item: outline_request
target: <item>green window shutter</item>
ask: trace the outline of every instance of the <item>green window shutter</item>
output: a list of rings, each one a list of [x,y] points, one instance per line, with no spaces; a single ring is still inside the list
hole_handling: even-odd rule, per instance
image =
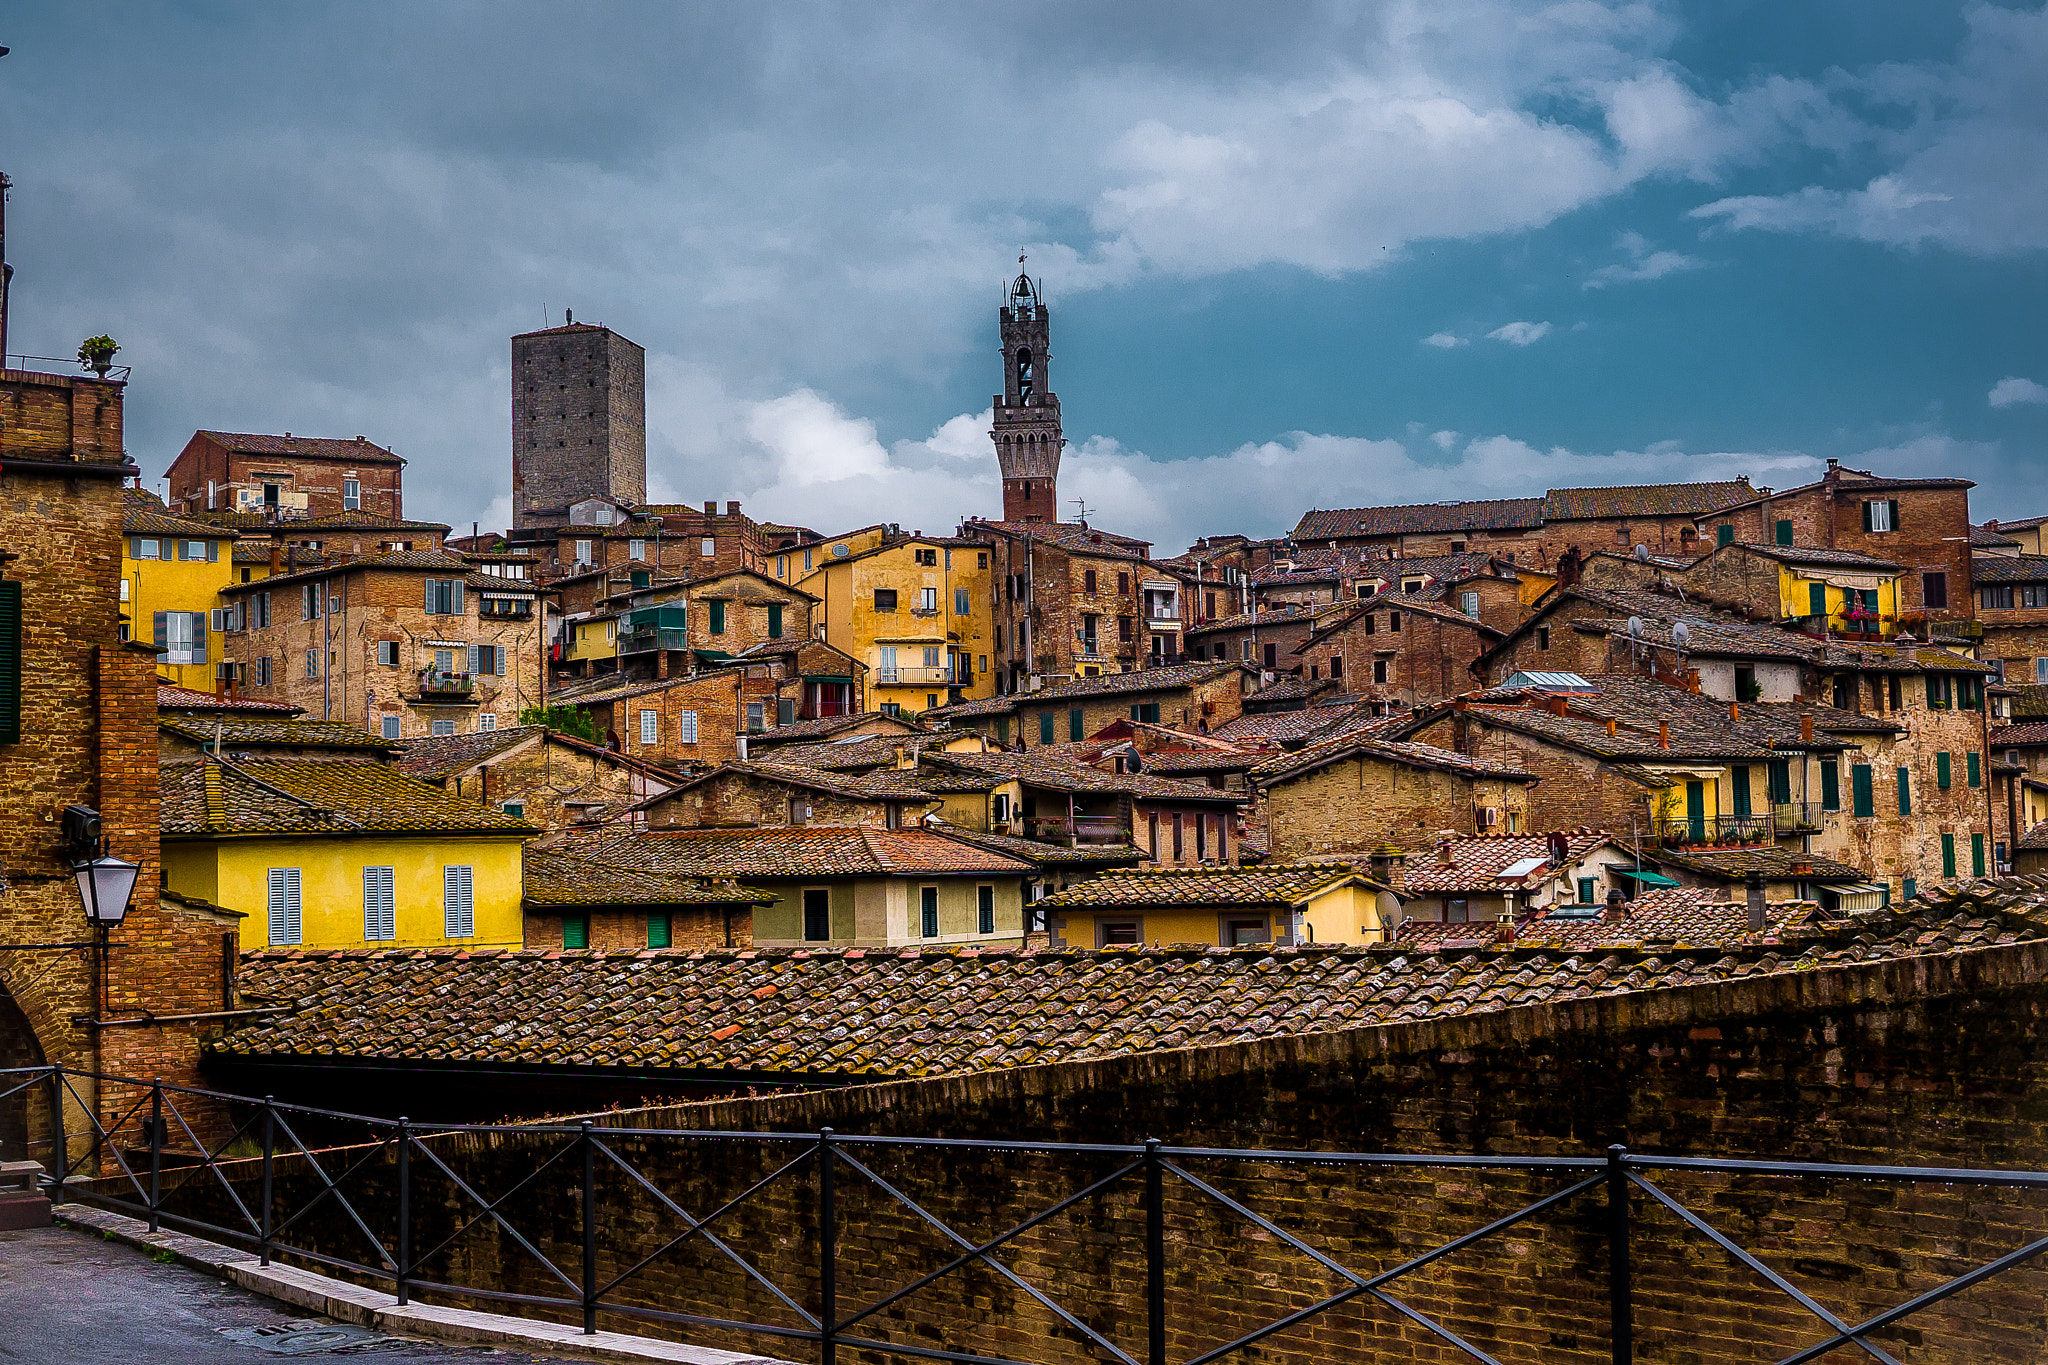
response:
[[[153,642],[156,648],[160,650],[167,648],[169,639],[168,632],[168,613],[160,611],[153,614]]]
[[[1130,719],[1134,722],[1139,722],[1141,719],[1141,706],[1138,704],[1133,704],[1130,708]]]
[[[1750,770],[1749,765],[1734,765],[1731,769],[1732,813],[1737,817],[1747,817],[1752,814],[1751,803]]]
[[[1578,900],[1580,904],[1593,904],[1596,898],[1596,878],[1578,878]]]
[[[1007,745],[1008,739],[1009,726],[1007,717],[998,716],[995,720],[994,728],[997,741],[1002,744]]]
[[[1825,584],[1812,582],[1809,586],[1809,615],[1824,617],[1827,613]]]
[[[1890,529],[1895,532],[1899,531],[1901,527],[1899,504],[1896,500],[1889,500],[1888,504],[1890,523]]]
[[[1938,707],[1940,703],[1940,679],[1930,672],[1925,679],[1927,702],[1930,708]]]
[[[1793,522],[1789,520],[1778,520],[1775,524],[1775,541],[1777,545],[1789,547],[1793,545]]]
[[[1955,838],[1953,834],[1943,833],[1941,837],[1943,876],[1950,879],[1956,877],[1957,867]]]
[[[1050,745],[1054,743],[1054,730],[1055,720],[1050,710],[1039,713],[1039,736],[1041,745]]]
[[[1853,814],[1857,817],[1872,817],[1874,812],[1873,768],[1866,764],[1852,765],[1852,786]]]
[[[1973,875],[1977,877],[1986,876],[1985,837],[1982,833],[1972,833],[1971,838],[1971,850]]]
[[[780,639],[783,634],[783,605],[778,603],[773,603],[768,605],[768,637],[772,639]]]
[[[1966,754],[1967,782],[1969,787],[1976,788],[1982,785],[1981,760],[1980,754],[1975,751],[1971,751]]]
[[[1081,742],[1084,738],[1084,727],[1083,710],[1079,708],[1071,708],[1068,713],[1070,739],[1075,742]]]
[[[1791,788],[1789,760],[1778,759],[1769,761],[1769,773],[1770,799],[1775,804],[1789,803],[1791,799]]]
[[[1734,543],[1734,527],[1730,524],[1723,524],[1716,527],[1717,545],[1725,546]]]
[[[22,623],[22,584],[17,581],[0,581],[0,744],[20,743],[21,737],[23,656]]]
[[[1941,751],[1936,754],[1937,786],[1940,790],[1950,789],[1952,777],[1952,766],[1950,753],[1946,751]]]
[[[1917,878],[1904,878],[1902,884],[1902,899],[1910,900],[1917,896]]]
[[[587,915],[564,915],[562,929],[563,948],[568,949],[586,949],[589,945],[589,920]]]
[[[1910,776],[1908,767],[1899,767],[1896,771],[1898,813],[1903,816],[1911,814]]]
[[[647,918],[647,947],[652,948],[667,948],[672,946],[672,918],[669,912],[650,912]]]
[[[1820,767],[1823,810],[1840,810],[1839,764],[1834,760],[1823,760]]]
[[[714,634],[722,634],[725,630],[725,603],[721,601],[713,601],[708,604],[709,624],[709,633]]]

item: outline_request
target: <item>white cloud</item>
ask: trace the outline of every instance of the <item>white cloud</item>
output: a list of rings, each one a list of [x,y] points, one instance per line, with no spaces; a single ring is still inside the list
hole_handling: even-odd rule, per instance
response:
[[[1460,433],[1450,430],[1440,430],[1433,433],[1430,438],[1440,451],[1450,452],[1458,442]]]
[[[1653,250],[1641,234],[1631,231],[1622,233],[1617,240],[1617,245],[1627,256],[1626,260],[1598,268],[1590,273],[1582,287],[1589,289],[1605,288],[1613,284],[1654,280],[1671,274],[1703,267],[1708,263],[1699,258],[1672,251]]]
[[[1438,332],[1422,339],[1422,344],[1441,349],[1450,349],[1467,344],[1467,340],[1454,334],[1446,332]]]
[[[1996,255],[2048,247],[2048,84],[2040,76],[2048,66],[2048,7],[2029,12],[1979,3],[1964,10],[1968,34],[1953,65],[1940,67],[1883,66],[1857,79],[1841,78],[1844,95],[1876,108],[1870,121],[1845,137],[1872,146],[1890,166],[1858,189],[1813,185],[1781,195],[1720,198],[1693,211],[1695,217],[1719,220],[1726,228],[1825,233],[1900,246],[1934,243],[1977,254]]]
[[[2018,377],[2006,377],[1993,386],[1988,395],[1988,403],[1995,408],[2003,408],[2021,404],[2033,404],[2048,403],[2048,387],[2029,379]]]
[[[1524,347],[1531,345],[1548,335],[1552,329],[1552,324],[1547,321],[1539,322],[1515,321],[1487,333],[1488,338],[1503,341],[1513,346]]]

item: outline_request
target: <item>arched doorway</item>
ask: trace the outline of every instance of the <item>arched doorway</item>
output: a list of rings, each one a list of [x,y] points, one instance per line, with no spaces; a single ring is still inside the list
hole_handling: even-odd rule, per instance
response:
[[[48,1093],[42,1086],[15,1089],[24,1078],[18,1076],[0,1076],[0,1092],[14,1091],[0,1099],[0,1160],[44,1159],[29,1147],[31,1134],[40,1130]],[[0,990],[0,1071],[44,1066],[44,1054],[28,1020],[12,996]]]

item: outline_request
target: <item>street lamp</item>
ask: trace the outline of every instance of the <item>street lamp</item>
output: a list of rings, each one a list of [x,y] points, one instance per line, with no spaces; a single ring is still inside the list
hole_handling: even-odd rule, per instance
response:
[[[140,869],[138,864],[103,854],[90,860],[74,863],[72,867],[89,923],[103,932],[121,924],[125,918]]]

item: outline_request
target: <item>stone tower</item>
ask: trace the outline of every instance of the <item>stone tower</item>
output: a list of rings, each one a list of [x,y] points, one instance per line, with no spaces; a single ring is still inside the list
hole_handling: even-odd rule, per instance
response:
[[[1054,522],[1058,520],[1057,477],[1064,443],[1059,404],[1049,384],[1049,322],[1038,284],[1022,272],[1010,285],[1006,304],[999,311],[1006,392],[995,397],[993,436],[1003,481],[1003,520],[1007,522]]]
[[[600,495],[628,505],[645,502],[646,442],[643,348],[607,328],[571,322],[565,325],[512,337],[513,527],[519,529],[564,523],[570,502]]]

